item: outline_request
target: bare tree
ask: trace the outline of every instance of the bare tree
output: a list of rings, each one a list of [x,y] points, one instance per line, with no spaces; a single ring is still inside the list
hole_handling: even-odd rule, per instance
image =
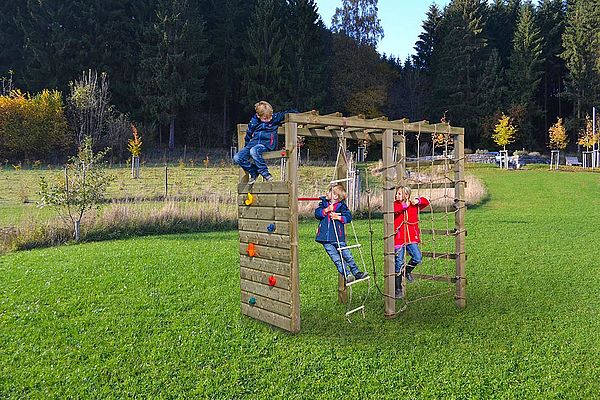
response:
[[[81,79],[69,82],[70,94],[68,98],[68,115],[71,125],[76,132],[76,139],[78,146],[82,145],[85,137],[90,137],[95,147],[101,146],[106,132],[107,118],[110,111],[109,106],[108,75],[103,72],[99,77],[97,71],[89,70],[83,73]]]

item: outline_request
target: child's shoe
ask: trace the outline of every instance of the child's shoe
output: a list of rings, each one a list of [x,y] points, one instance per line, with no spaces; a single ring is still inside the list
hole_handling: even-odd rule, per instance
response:
[[[404,293],[403,292],[402,287],[395,289],[395,296],[394,294],[395,299],[402,299],[404,297]]]
[[[356,272],[358,273],[354,274],[354,277],[358,280],[369,277],[368,276],[368,272]]]
[[[267,182],[270,182],[274,180],[273,176],[269,174],[264,176],[264,180]]]
[[[248,184],[251,185],[255,183],[257,179],[257,177],[252,177],[252,175],[249,179]]]
[[[407,282],[411,283],[414,282],[414,278],[410,272],[407,272],[406,274],[406,278]]]
[[[345,278],[345,281],[347,284],[353,282],[355,280],[355,276],[349,273],[348,273]]]

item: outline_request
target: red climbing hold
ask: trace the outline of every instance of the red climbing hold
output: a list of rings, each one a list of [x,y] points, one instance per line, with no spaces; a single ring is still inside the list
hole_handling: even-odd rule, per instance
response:
[[[253,257],[257,254],[256,253],[255,247],[253,243],[249,243],[251,244],[248,244],[246,251],[248,255],[248,256]]]
[[[269,286],[275,286],[277,282],[277,280],[275,276],[271,276],[268,278],[268,282]]]

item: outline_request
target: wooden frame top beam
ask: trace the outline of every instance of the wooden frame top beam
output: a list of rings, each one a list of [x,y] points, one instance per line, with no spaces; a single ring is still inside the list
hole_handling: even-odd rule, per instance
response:
[[[407,120],[389,121],[378,119],[365,119],[354,117],[323,116],[311,114],[297,114],[291,113],[286,115],[285,122],[291,122],[303,125],[316,126],[325,126],[330,129],[334,127],[343,128],[353,128],[383,130],[389,129],[400,132],[425,133],[449,133],[455,135],[464,135],[464,129],[459,127],[453,127],[444,123],[430,124],[426,121],[420,122],[408,122]]]

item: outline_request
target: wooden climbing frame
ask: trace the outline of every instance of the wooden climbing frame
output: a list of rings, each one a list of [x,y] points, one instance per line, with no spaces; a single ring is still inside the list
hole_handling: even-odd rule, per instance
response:
[[[277,159],[286,158],[285,180],[281,182],[258,182],[248,186],[248,175],[240,168],[240,183],[238,187],[238,209],[240,240],[242,310],[244,314],[292,332],[300,332],[299,264],[298,251],[298,153],[297,136],[330,138],[339,140],[342,150],[346,152],[346,140],[365,140],[382,143],[383,164],[384,230],[384,288],[385,316],[391,318],[397,315],[394,294],[394,242],[393,205],[396,185],[401,184],[408,165],[406,154],[406,143],[408,135],[426,133],[444,133],[452,138],[454,147],[454,179],[451,183],[454,187],[455,226],[452,235],[455,239],[454,253],[443,255],[447,258],[455,260],[455,276],[436,276],[434,280],[455,284],[455,304],[461,308],[466,305],[465,246],[465,226],[464,129],[444,123],[431,124],[426,121],[410,122],[406,119],[388,121],[385,117],[370,119],[360,116],[344,117],[339,113],[321,115],[314,111],[305,113],[287,114],[279,133],[285,135],[285,151],[263,152],[264,159]],[[338,279],[338,300],[343,303],[348,299],[343,278]],[[241,123],[237,128],[239,149],[243,148],[247,125]],[[346,178],[347,166],[341,162],[336,171],[336,179]],[[398,161],[394,161],[394,144],[399,145]],[[247,252],[249,244],[253,244],[253,258]],[[247,205],[248,192],[253,195],[252,204]],[[266,229],[272,223],[275,227],[272,231]],[[423,257],[432,256],[423,251]]]

